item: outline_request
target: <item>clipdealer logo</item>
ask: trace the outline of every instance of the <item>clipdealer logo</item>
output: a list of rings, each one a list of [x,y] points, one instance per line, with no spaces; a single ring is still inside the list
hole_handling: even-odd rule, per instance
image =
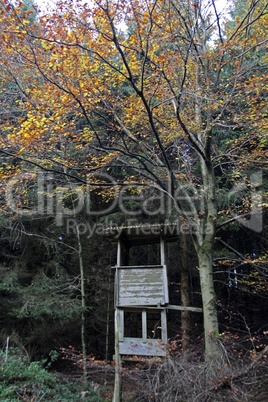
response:
[[[128,184],[121,188],[113,177],[103,172],[89,177],[85,185],[78,185],[74,183],[68,182],[61,186],[57,185],[58,181],[51,173],[26,172],[16,176],[9,181],[6,186],[5,195],[7,206],[15,213],[19,215],[25,215],[54,216],[57,226],[63,225],[64,219],[74,217],[83,211],[87,216],[106,216],[118,210],[130,219],[137,218],[143,214],[150,216],[169,216],[172,206],[177,216],[181,214],[189,218],[190,230],[199,231],[199,224],[193,214],[193,204],[195,211],[205,211],[205,200],[202,189],[199,193],[190,187],[179,185],[172,199],[167,200],[167,192],[163,192],[158,185],[152,186],[154,191],[148,196],[141,188],[134,184]],[[262,203],[263,197],[261,185],[263,181],[262,170],[251,175],[248,180],[244,179],[231,189],[226,198],[226,202],[232,220],[256,232],[261,233],[263,226],[263,218]],[[96,188],[96,184],[93,180],[97,181],[100,189],[104,185],[113,189],[113,196],[108,203],[103,202],[100,210],[93,210],[92,193]],[[129,201],[135,201],[137,206],[134,210],[129,207]],[[75,226],[71,221],[69,228]],[[184,205],[184,210],[179,209]],[[27,195],[30,190],[31,196]]]

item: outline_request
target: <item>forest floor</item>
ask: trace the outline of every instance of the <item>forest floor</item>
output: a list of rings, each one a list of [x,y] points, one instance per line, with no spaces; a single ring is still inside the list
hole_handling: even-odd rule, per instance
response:
[[[124,365],[122,371],[122,401],[152,402],[217,402],[226,401],[231,402],[235,401],[264,402],[268,401],[268,348],[264,347],[261,352],[252,354],[246,357],[238,355],[236,359],[227,357],[228,362],[221,367],[217,367],[201,361],[194,351],[179,357],[162,360],[148,359],[142,362]],[[88,385],[93,388],[98,399],[92,399],[81,391],[81,400],[92,401],[111,401],[113,394],[114,372],[114,365],[95,362],[88,367],[87,377]],[[68,378],[72,381],[80,382],[82,390],[83,384],[80,369],[73,372],[68,373],[61,373],[64,382]]]

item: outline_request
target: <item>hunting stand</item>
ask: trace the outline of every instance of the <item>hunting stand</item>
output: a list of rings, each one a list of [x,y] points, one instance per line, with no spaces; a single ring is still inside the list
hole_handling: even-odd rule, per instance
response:
[[[156,225],[109,228],[106,232],[112,242],[117,244],[117,264],[113,267],[115,272],[115,377],[114,402],[120,401],[120,376],[121,362],[143,356],[144,357],[152,356],[165,357],[167,353],[167,309],[198,311],[203,309],[169,305],[167,270],[167,243],[177,241],[179,237],[176,225]],[[132,247],[148,245],[150,244],[159,244],[160,254],[158,258],[158,265],[129,265],[130,259],[130,251]]]

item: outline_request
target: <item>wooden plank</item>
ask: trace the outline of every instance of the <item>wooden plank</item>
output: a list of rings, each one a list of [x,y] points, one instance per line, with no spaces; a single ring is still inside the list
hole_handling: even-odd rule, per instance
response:
[[[164,235],[161,235],[160,242],[160,249],[161,263],[163,267],[163,284],[164,290],[165,304],[168,304],[169,302],[168,286],[167,273],[167,245],[166,241],[163,236]]]
[[[163,265],[163,272],[162,276],[163,278],[163,282],[164,296],[165,304],[168,304],[169,302],[169,296],[168,287],[167,270],[167,266],[165,265]]]
[[[161,340],[149,339],[145,340],[140,338],[124,338],[124,342],[119,342],[119,351],[120,355],[146,356],[166,356],[167,352],[166,351],[166,346]]]
[[[165,345],[167,342],[167,325],[166,310],[162,310],[161,313],[161,330],[162,340]]]
[[[142,312],[144,309],[149,310],[151,311],[149,312],[158,312],[166,309],[166,306],[158,307],[160,306],[146,306],[142,305],[140,306],[136,306],[130,305],[132,306],[123,306],[124,311],[133,312]]]
[[[119,313],[118,309],[115,309],[115,380],[114,387],[113,402],[118,402],[120,401],[121,389],[121,364],[120,353],[119,348],[120,350],[119,343],[120,345],[119,338]]]
[[[165,304],[165,298],[163,276],[163,268],[151,269],[144,269],[142,270],[134,268],[135,269],[123,270],[118,267],[119,275],[119,299],[118,306],[133,305],[133,306],[144,305],[161,305]]]
[[[118,240],[117,245],[117,266],[120,266],[122,263],[122,244],[121,240]]]
[[[129,309],[129,311],[141,311],[146,308],[146,310],[152,310],[156,311],[168,309],[175,310],[184,311],[201,312],[199,313],[203,312],[203,309],[202,308],[194,307],[186,307],[182,306],[172,305],[167,304],[167,305],[161,307],[155,307],[151,306],[141,305],[134,309],[132,305],[125,305],[124,307],[125,311],[127,309]]]
[[[166,265],[167,263],[167,249],[166,242],[163,236],[161,236],[160,241],[160,249],[161,263],[162,265]]]
[[[119,275],[118,270],[117,268],[115,274],[115,278],[114,295],[114,301],[115,307],[118,306],[119,302]]]
[[[158,268],[163,268],[163,265],[147,265],[131,266],[124,266],[126,265],[120,266],[117,265],[115,266],[110,267],[113,269],[121,268],[119,269],[142,269],[151,268],[149,269]]]
[[[119,328],[119,341],[123,341],[124,335],[124,310],[120,309],[118,309],[119,318],[118,322]]]
[[[117,227],[111,227],[104,230],[103,233],[107,235],[113,243],[117,241],[119,237],[130,246],[137,245],[150,244],[154,244],[159,243],[160,238],[161,234],[168,242],[173,241],[178,241],[180,231],[177,223],[175,224],[159,224],[147,225],[133,226],[123,227],[125,226]]]
[[[166,308],[168,309],[175,310],[186,311],[199,312],[203,312],[203,309],[202,308],[194,307],[188,307],[172,305],[167,305]]]
[[[142,313],[142,337],[143,339],[147,339],[147,314],[145,310],[143,310]]]

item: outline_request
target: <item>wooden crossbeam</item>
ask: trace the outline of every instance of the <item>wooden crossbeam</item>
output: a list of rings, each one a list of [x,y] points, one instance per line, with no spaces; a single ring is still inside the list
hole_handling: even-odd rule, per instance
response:
[[[203,309],[202,308],[194,307],[179,306],[175,305],[166,305],[167,310],[168,309],[175,310],[187,311],[198,312],[202,313],[203,311]]]
[[[133,305],[129,305],[119,306],[119,308],[126,309],[135,310],[135,311],[144,309],[149,310],[162,310],[166,309],[184,311],[198,312],[202,313],[204,309],[196,307],[186,306],[172,305],[168,304],[164,306],[145,306],[139,305],[135,306]]]

